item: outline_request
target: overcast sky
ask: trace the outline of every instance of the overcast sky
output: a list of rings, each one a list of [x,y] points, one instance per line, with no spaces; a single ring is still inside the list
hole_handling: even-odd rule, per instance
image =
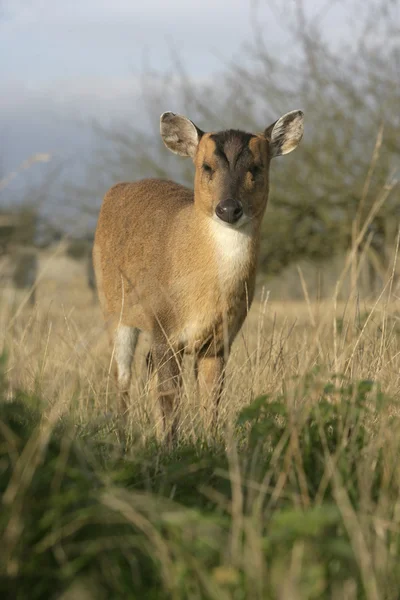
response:
[[[54,150],[54,146],[69,145],[76,133],[69,124],[70,119],[109,118],[120,116],[137,98],[138,78],[148,65],[160,72],[171,68],[171,46],[179,54],[188,73],[194,78],[205,78],[222,68],[224,62],[240,55],[244,43],[252,38],[252,17],[265,32],[266,43],[278,52],[287,52],[285,36],[272,6],[282,4],[280,0],[0,0],[0,136],[8,152],[0,156],[4,168],[12,168],[15,163],[24,159],[28,152]],[[326,34],[334,40],[342,36],[343,22],[340,3],[335,3],[325,22]],[[318,10],[324,3],[320,0],[304,0],[308,11]],[[294,0],[286,0],[285,10],[294,6]]]
[[[167,47],[170,42],[185,54],[188,65],[198,74],[207,73],[213,65],[213,59],[210,53],[213,49],[228,57],[249,34],[249,3],[245,0],[204,0],[197,2],[186,0],[68,0],[7,0],[0,39],[0,53],[7,58],[2,67],[3,73],[10,81],[23,78],[26,84],[35,87],[59,79],[83,77],[127,76],[130,72],[141,69],[143,54],[147,50],[154,65],[162,69],[168,62]]]
[[[207,76],[221,66],[223,59],[229,59],[239,53],[243,43],[251,37],[251,14],[265,28],[268,44],[282,46],[283,31],[271,7],[277,3],[266,0],[135,0],[0,0],[0,5],[3,9],[0,24],[0,74],[3,92],[2,101],[24,102],[24,95],[35,96],[46,94],[58,97],[63,93],[69,95],[84,93],[110,96],[130,90],[130,80],[142,71],[146,60],[154,69],[165,70],[171,62],[169,49],[171,45],[180,53],[188,71],[195,77]],[[339,35],[340,11],[337,6],[330,11],[327,30],[332,36]],[[317,10],[323,0],[306,0],[307,10]],[[287,6],[294,5],[293,0],[287,0]],[[114,83],[113,90],[106,83]]]
[[[1,80],[13,97],[24,90],[30,94],[45,93],[58,95],[61,88],[67,95],[89,91],[93,85],[98,94],[101,87],[108,96],[106,81],[119,82],[115,94],[123,93],[133,75],[141,73],[146,60],[154,69],[165,70],[170,64],[170,46],[180,53],[188,70],[195,77],[206,76],[220,65],[223,57],[228,59],[236,53],[251,33],[250,16],[250,3],[246,0],[203,0],[199,2],[183,0],[6,0],[3,20],[0,26],[0,56],[7,58],[1,61]],[[265,17],[267,12],[265,6],[259,10],[259,18]],[[279,33],[271,29],[271,38],[279,38]]]

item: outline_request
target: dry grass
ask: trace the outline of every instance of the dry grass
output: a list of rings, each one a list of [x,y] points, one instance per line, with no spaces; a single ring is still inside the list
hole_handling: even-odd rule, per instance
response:
[[[383,391],[393,397],[397,397],[400,389],[400,306],[390,275],[376,298],[361,301],[356,288],[346,301],[336,302],[335,297],[312,302],[301,268],[297,274],[297,286],[304,296],[304,301],[273,301],[275,281],[271,281],[266,289],[260,288],[250,313],[235,343],[229,364],[227,383],[221,410],[221,425],[230,423],[240,409],[260,394],[287,394],[299,379],[318,366],[327,380],[334,374],[345,375],[355,380],[367,379],[379,382]],[[71,411],[76,420],[86,421],[89,415],[101,417],[112,411],[116,400],[116,392],[110,363],[111,351],[98,304],[94,304],[84,276],[84,266],[52,251],[43,256],[37,289],[37,306],[31,310],[26,303],[28,293],[20,292],[10,302],[10,290],[4,289],[0,297],[0,347],[7,348],[9,388],[22,388],[29,392],[40,393],[52,405],[56,402],[59,412]],[[135,358],[132,391],[131,421],[144,437],[153,435],[158,415],[153,394],[147,384],[144,359],[147,345],[145,338],[140,344]],[[207,407],[199,407],[188,358],[184,385],[183,416],[181,435],[196,438],[199,427],[207,433],[209,422]]]
[[[110,361],[111,351],[99,309],[86,285],[83,266],[54,251],[41,258],[36,307],[30,307],[27,293],[3,289],[0,298],[0,349],[7,352],[5,378],[0,371],[0,391],[9,401],[0,403],[0,485],[3,495],[0,531],[4,557],[0,562],[0,593],[4,598],[48,597],[51,589],[64,598],[177,598],[307,600],[313,598],[395,600],[400,582],[397,565],[400,548],[399,475],[400,310],[391,270],[377,297],[362,300],[356,284],[345,302],[334,297],[315,302],[302,267],[295,274],[305,300],[272,300],[275,282],[260,290],[231,354],[222,405],[218,440],[211,437],[210,407],[200,407],[189,356],[186,361],[179,447],[172,452],[156,442],[159,417],[153,389],[145,377],[146,338],[141,341],[135,358],[128,429],[131,433],[127,453],[122,456],[115,419],[116,393]],[[32,411],[37,397],[39,416]],[[45,575],[37,576],[45,560]]]

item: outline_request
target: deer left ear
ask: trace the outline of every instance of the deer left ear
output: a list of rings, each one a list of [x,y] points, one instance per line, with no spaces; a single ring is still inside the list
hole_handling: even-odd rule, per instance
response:
[[[284,115],[264,131],[264,135],[269,142],[270,158],[287,154],[294,150],[297,147],[303,136],[304,128],[304,113],[300,110],[295,110]]]
[[[160,118],[160,132],[164,143],[169,150],[181,156],[194,158],[196,154],[198,145],[203,133],[194,123],[185,117],[171,112],[164,112]]]

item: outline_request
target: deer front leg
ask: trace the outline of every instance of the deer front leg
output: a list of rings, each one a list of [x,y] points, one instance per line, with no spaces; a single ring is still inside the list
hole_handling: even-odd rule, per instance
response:
[[[181,349],[173,349],[166,343],[156,343],[152,349],[151,354],[151,358],[158,377],[158,384],[157,388],[160,407],[162,415],[164,436],[169,446],[176,442],[177,429],[179,424],[179,397],[181,382],[181,368],[183,353]]]
[[[114,345],[116,369],[115,373],[119,392],[119,411],[120,415],[125,417],[129,409],[129,391],[132,374],[131,369],[133,359],[139,336],[139,330],[135,328],[130,327],[120,324],[116,329],[114,335]]]
[[[223,356],[199,356],[197,360],[196,373],[199,385],[201,402],[204,407],[211,401],[212,409],[212,431],[215,432],[217,427],[219,407],[221,396],[223,389],[225,377],[225,361]]]

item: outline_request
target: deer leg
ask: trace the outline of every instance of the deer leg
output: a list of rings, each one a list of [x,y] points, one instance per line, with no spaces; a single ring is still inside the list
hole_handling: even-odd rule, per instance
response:
[[[132,374],[131,368],[134,354],[138,340],[140,331],[135,328],[123,325],[119,325],[115,331],[114,338],[115,349],[114,354],[116,365],[116,375],[119,392],[119,411],[121,415],[125,414],[129,407],[129,391]]]
[[[151,363],[153,363],[158,377],[158,385],[157,392],[162,416],[164,437],[170,447],[176,442],[177,429],[179,424],[179,396],[181,381],[183,351],[180,349],[173,349],[166,342],[155,344],[151,352]]]
[[[220,400],[223,389],[225,377],[225,360],[223,356],[218,355],[216,356],[200,356],[197,358],[196,373],[200,390],[200,396],[203,407],[211,400],[212,408],[212,431],[215,432],[217,426]]]
[[[154,370],[154,361],[153,357],[152,352],[153,351],[149,350],[146,356],[146,367],[148,376],[149,378],[152,374]]]

